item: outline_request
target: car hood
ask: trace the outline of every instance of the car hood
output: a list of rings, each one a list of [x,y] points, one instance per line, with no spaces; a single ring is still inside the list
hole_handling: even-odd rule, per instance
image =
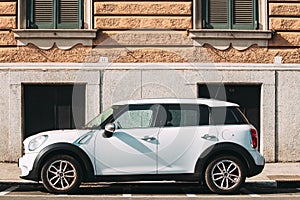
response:
[[[29,142],[35,138],[42,135],[47,136],[47,140],[36,150],[38,151],[42,149],[46,146],[56,143],[69,143],[73,144],[85,135],[90,134],[88,135],[93,135],[100,130],[79,129],[74,129],[72,130],[57,130],[42,132],[31,136],[25,139],[23,143],[25,148],[25,152],[27,150],[26,147],[28,147]]]

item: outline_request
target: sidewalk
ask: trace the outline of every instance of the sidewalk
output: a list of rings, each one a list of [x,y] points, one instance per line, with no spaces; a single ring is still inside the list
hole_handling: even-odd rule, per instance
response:
[[[298,163],[266,163],[266,165],[262,173],[256,176],[249,178],[247,178],[246,182],[250,182],[254,183],[256,182],[268,184],[273,187],[276,186],[276,181],[295,181],[300,182],[300,162],[296,162]],[[23,182],[24,180],[19,178],[20,173],[20,169],[18,168],[17,163],[0,163],[0,181]]]

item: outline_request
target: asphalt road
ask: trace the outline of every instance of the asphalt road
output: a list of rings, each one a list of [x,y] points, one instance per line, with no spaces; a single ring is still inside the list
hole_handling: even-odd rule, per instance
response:
[[[278,188],[266,187],[252,183],[246,183],[245,185],[238,194],[230,195],[217,195],[212,193],[207,189],[195,183],[126,183],[112,183],[90,184],[82,185],[76,194],[68,195],[58,195],[50,194],[45,190],[41,184],[29,183],[23,184],[25,183],[2,182],[0,185],[0,200],[8,200],[17,199],[15,200],[48,199],[59,200],[69,198],[76,200],[91,198],[89,199],[109,199],[113,200],[122,199],[153,199],[157,200],[164,199],[215,199],[219,200],[228,199],[251,199],[256,198],[263,199],[300,200],[300,188],[294,187],[290,185],[288,188]]]

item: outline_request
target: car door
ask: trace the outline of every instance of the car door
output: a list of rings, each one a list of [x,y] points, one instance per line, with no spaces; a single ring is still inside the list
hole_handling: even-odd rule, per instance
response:
[[[169,105],[164,105],[160,108],[159,115],[160,117],[165,119],[165,121],[160,128],[158,136],[158,174],[179,173],[194,173],[195,165],[202,151],[217,141],[217,130],[209,126],[209,110],[207,106],[188,104],[171,104]]]
[[[96,175],[115,175],[146,174],[156,174],[157,172],[156,162],[157,140],[158,128],[154,126],[157,115],[157,106],[153,105],[130,105],[122,108],[121,111],[114,111],[114,118],[111,122],[115,124],[116,129],[113,134],[112,137],[106,138],[103,133],[99,133],[96,139],[95,153]]]

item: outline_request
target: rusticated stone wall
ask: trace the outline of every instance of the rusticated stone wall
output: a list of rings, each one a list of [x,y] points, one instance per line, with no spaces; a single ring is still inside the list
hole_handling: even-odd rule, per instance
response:
[[[154,2],[152,1],[104,1],[95,1],[94,4],[94,24],[95,28],[102,29],[128,29],[151,28],[178,29],[186,30],[187,29],[192,28],[192,1],[185,2],[173,1]]]
[[[273,39],[269,43],[269,47],[285,47],[290,48],[294,47],[296,48],[300,46],[300,0],[279,1],[277,0],[269,0],[269,29],[273,30],[276,32]]]
[[[99,30],[92,47],[85,47],[79,44],[68,50],[61,50],[56,47],[49,50],[42,50],[33,45],[24,46],[18,46],[12,30],[17,28],[17,0],[4,0],[0,2],[0,62],[86,62],[86,57],[90,55],[93,51],[93,47],[97,47],[102,45],[108,39],[119,40],[126,41],[123,45],[131,45],[131,41],[136,41],[139,43],[134,48],[129,51],[121,53],[119,57],[114,57],[110,62],[200,62],[210,61],[208,62],[247,63],[273,63],[275,56],[280,55],[283,59],[283,63],[300,63],[300,0],[268,0],[269,29],[274,30],[275,34],[269,42],[269,46],[262,48],[254,45],[243,51],[239,51],[232,48],[225,50],[217,50],[208,44],[200,49],[193,47],[193,41],[189,38],[187,30],[192,28],[192,18],[193,14],[192,10],[192,0],[176,1],[165,0],[161,1],[152,1],[148,0],[138,1],[128,0],[124,1],[110,0],[104,1],[94,0],[93,5],[94,28]],[[154,34],[131,34],[127,35],[127,31],[138,29],[166,29],[175,30],[179,34],[173,34],[167,35],[156,31]],[[117,46],[116,51],[121,50]],[[203,60],[203,54],[207,56]],[[196,53],[201,51],[201,54]]]
[[[16,6],[16,2],[12,1],[1,1],[0,4],[0,50],[1,48],[2,47],[16,45],[16,41],[13,34],[10,30],[14,28],[16,28],[16,14],[17,14],[16,10],[17,10]]]
[[[84,47],[81,45],[76,46],[73,48],[67,51],[56,48],[53,48],[49,50],[44,50],[40,49],[33,45],[29,44],[28,46],[24,47],[18,47],[4,48],[0,49],[0,63],[8,62],[12,63],[17,62],[28,62],[32,63],[43,62],[78,62],[80,63],[85,62],[85,58],[88,56],[91,51],[92,47]]]

